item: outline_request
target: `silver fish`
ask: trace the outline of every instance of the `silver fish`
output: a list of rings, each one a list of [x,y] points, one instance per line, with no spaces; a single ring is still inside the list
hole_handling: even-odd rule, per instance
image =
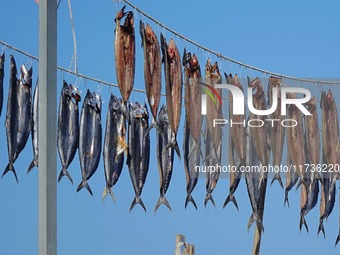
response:
[[[106,120],[106,129],[105,133],[103,153],[104,167],[105,178],[106,182],[106,186],[103,192],[102,198],[104,199],[107,195],[109,193],[114,201],[116,200],[112,191],[112,187],[115,185],[119,178],[123,168],[124,158],[124,152],[127,152],[127,146],[125,137],[126,133],[126,125],[124,115],[125,111],[126,111],[123,100],[118,98],[111,93]]]
[[[192,196],[192,193],[198,181],[198,177],[199,173],[196,168],[200,163],[200,144],[197,144],[194,139],[191,135],[189,129],[189,124],[187,118],[185,118],[184,133],[183,151],[184,157],[184,168],[186,176],[186,186],[187,196],[185,202],[185,209],[190,201],[197,210],[197,206],[195,201]]]
[[[2,113],[3,103],[3,88],[4,72],[5,55],[5,53],[2,53],[0,56],[0,117]]]
[[[135,105],[130,103],[129,106],[128,144],[128,154],[127,163],[129,168],[129,172],[135,193],[135,197],[130,206],[130,212],[136,204],[140,204],[146,213],[145,206],[141,198],[141,194],[144,186],[149,168],[150,146],[150,136],[147,130],[149,126],[149,117],[147,107],[146,105],[142,106],[141,104],[137,103]]]
[[[87,181],[90,179],[97,169],[99,163],[101,151],[102,141],[102,134],[101,111],[101,100],[100,96],[87,90],[87,93],[84,100],[81,112],[80,120],[79,137],[79,146],[78,150],[82,175],[82,180],[77,189],[77,193],[84,187],[88,190],[91,195],[93,195],[92,191]]]
[[[163,105],[159,111],[157,123],[160,128],[161,132],[157,130],[157,155],[158,165],[160,180],[160,196],[154,210],[155,213],[162,203],[171,211],[173,210],[170,205],[165,196],[169,186],[172,175],[173,168],[174,154],[174,148],[170,147],[166,149],[166,145],[170,143],[173,136],[173,132],[172,132],[169,120],[166,106]]]
[[[32,79],[32,67],[28,71],[25,65],[21,65],[21,75],[19,81],[17,78],[17,73],[16,64],[13,56],[11,54],[10,59],[10,84],[8,96],[6,119],[6,131],[8,152],[9,162],[2,176],[4,176],[7,172],[12,171],[18,183],[18,179],[14,167],[14,163],[25,146],[27,142],[31,129],[32,123],[31,95]]]
[[[63,87],[61,93],[59,105],[58,118],[58,132],[57,143],[58,151],[62,167],[59,176],[58,181],[60,181],[63,176],[67,176],[73,185],[73,181],[68,171],[68,168],[75,156],[79,143],[79,122],[78,103],[81,99],[80,94],[77,89],[72,84],[68,85],[66,81],[63,81]]]
[[[31,135],[32,139],[33,151],[34,157],[28,168],[27,173],[29,173],[35,166],[38,167],[38,84],[39,84],[38,80],[37,80],[34,92],[33,99],[32,121],[32,126]]]

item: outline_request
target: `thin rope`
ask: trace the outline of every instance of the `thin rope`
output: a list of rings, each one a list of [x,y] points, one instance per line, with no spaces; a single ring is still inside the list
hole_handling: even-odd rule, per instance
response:
[[[77,49],[76,36],[74,26],[73,14],[72,13],[71,0],[68,0],[68,5],[70,17],[71,23],[72,32],[73,38],[74,50],[72,58],[70,65],[71,65],[74,60],[74,70],[77,75],[78,73],[77,55]]]
[[[255,71],[257,71],[265,74],[297,81],[305,82],[310,83],[334,84],[340,84],[340,82],[332,81],[323,81],[308,79],[300,78],[281,74],[265,70],[233,59],[223,55],[223,54],[219,53],[204,46],[186,37],[172,29],[161,23],[157,20],[140,9],[135,5],[126,0],[121,0],[124,2],[132,8],[136,10],[143,15],[155,23],[159,26],[163,27],[166,31],[167,30],[176,36],[198,47],[199,48],[211,53],[219,58],[226,60],[239,65]]]

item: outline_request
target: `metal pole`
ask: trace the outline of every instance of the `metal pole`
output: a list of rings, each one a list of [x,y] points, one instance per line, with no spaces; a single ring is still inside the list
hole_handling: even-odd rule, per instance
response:
[[[39,121],[38,125],[39,169],[39,248],[39,255],[57,255],[57,215],[56,182],[56,96],[57,70],[57,0],[39,0],[39,95],[39,111],[38,115]]]

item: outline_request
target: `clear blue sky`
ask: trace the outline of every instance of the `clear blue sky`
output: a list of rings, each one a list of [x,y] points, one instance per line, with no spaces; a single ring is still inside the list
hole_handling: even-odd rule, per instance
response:
[[[76,188],[81,179],[78,154],[69,169],[75,183],[73,187],[65,177],[58,185],[58,254],[147,254],[152,255],[173,254],[176,234],[181,233],[187,236],[187,241],[196,245],[196,254],[250,254],[252,245],[253,229],[248,233],[246,228],[251,209],[243,179],[236,193],[240,209],[239,213],[231,204],[223,210],[222,205],[229,191],[229,179],[221,179],[213,194],[217,205],[216,209],[209,204],[206,210],[203,205],[205,193],[205,179],[200,179],[193,194],[199,207],[197,212],[191,205],[184,211],[184,203],[186,194],[183,164],[176,156],[173,177],[167,196],[174,210],[171,214],[166,207],[161,207],[156,214],[151,213],[159,195],[159,179],[154,147],[152,148],[149,173],[142,196],[148,211],[146,215],[138,205],[130,214],[128,210],[134,194],[126,165],[119,181],[113,189],[117,199],[117,206],[108,196],[104,206],[100,197],[105,186],[102,160],[97,171],[89,182],[95,197],[90,196],[86,190],[76,193]],[[171,1],[132,1],[140,8],[171,28],[201,44],[232,58],[275,72],[301,77],[319,77],[332,78],[339,77],[340,67],[340,23],[339,14],[340,4],[336,1],[277,1],[184,1],[175,0]],[[338,254],[340,247],[333,248],[338,231],[338,201],[333,212],[325,224],[327,239],[316,235],[319,219],[319,204],[306,218],[310,229],[309,233],[299,231],[299,192],[290,192],[290,209],[283,206],[284,191],[276,184],[268,188],[264,222],[265,231],[261,245],[262,254]],[[30,139],[15,165],[19,179],[19,186],[10,172],[0,182],[0,249],[2,254],[38,254],[38,176],[37,169],[27,176],[26,170],[33,157],[32,147]],[[116,83],[114,64],[113,32],[115,14],[124,4],[111,1],[72,1],[73,14],[77,39],[79,73]],[[2,0],[0,22],[1,26],[0,39],[33,55],[38,56],[38,6],[33,0],[27,1]],[[62,0],[58,12],[58,66],[69,67],[73,52],[73,45],[70,19],[66,0]],[[37,63],[18,53],[5,49],[7,59],[4,86],[4,107],[0,122],[0,147],[2,152],[0,169],[4,169],[8,162],[5,131],[4,127],[9,79],[9,55],[14,54],[18,65],[25,63],[34,65],[34,82],[37,77]],[[141,18],[145,23],[150,21],[136,12],[136,32],[137,44],[135,87],[144,89],[143,66],[138,23]],[[99,85],[89,81],[80,80],[79,88],[84,92],[88,88],[94,91],[100,90],[103,98],[103,127],[111,91],[119,96],[118,89]],[[184,47],[197,54],[202,66],[209,55],[214,62],[216,58],[180,39],[175,38],[181,53]],[[237,73],[243,77],[247,75],[265,77],[261,74],[221,61],[222,72]],[[58,71],[58,102],[63,78],[71,84],[79,81],[76,77]],[[132,92],[131,101],[145,101],[145,95]],[[165,30],[151,23],[157,34]],[[151,131],[152,145],[155,145],[155,131]],[[178,140],[182,145],[182,121]],[[165,31],[167,40],[175,36]],[[58,174],[61,167],[58,157]],[[339,99],[339,89],[334,96]]]

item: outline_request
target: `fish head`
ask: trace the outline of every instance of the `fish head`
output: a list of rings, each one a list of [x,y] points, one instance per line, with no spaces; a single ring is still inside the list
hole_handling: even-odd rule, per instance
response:
[[[311,112],[311,113],[316,111],[316,105],[317,101],[315,96],[313,96],[306,104],[309,112]]]
[[[176,55],[177,48],[173,39],[170,39],[167,50],[168,55],[170,59],[174,58]]]
[[[147,24],[145,28],[145,33],[146,37],[149,41],[154,42],[157,40],[156,36],[154,32],[149,24]]]
[[[16,66],[16,62],[13,55],[11,53],[10,58],[10,66],[11,70],[13,70],[16,74],[17,70],[16,72],[17,69]]]
[[[111,94],[110,105],[110,109],[111,107],[114,113],[119,113],[123,114],[125,112],[125,108],[122,98],[118,99],[115,95]]]
[[[0,64],[0,69],[2,69],[2,65],[4,64],[5,60],[5,53],[3,52],[0,57],[0,61],[1,65]]]
[[[205,70],[206,78],[210,78],[211,76],[212,71],[212,67],[210,58],[208,58],[205,66]]]
[[[95,104],[95,108],[97,112],[101,112],[101,108],[102,104],[101,96],[98,94],[94,92],[93,92]]]
[[[215,61],[215,62],[211,67],[211,69],[212,77],[215,78],[221,79],[222,77],[220,73],[217,61]]]
[[[97,110],[97,99],[96,101],[95,93],[90,92],[89,88],[87,91],[87,93],[85,99],[85,103],[96,110]]]
[[[238,78],[238,76],[236,73],[233,80],[233,84],[238,87],[243,91],[243,88],[241,83]]]
[[[124,27],[129,29],[127,30],[130,32],[132,32],[132,31],[134,27],[134,19],[133,12],[131,11],[126,12],[127,15],[126,18],[124,22]]]
[[[274,87],[278,87],[282,85],[281,84],[282,79],[278,77],[272,76],[270,76],[269,79],[269,87],[270,89]]]
[[[124,5],[120,11],[116,14],[115,22],[118,23],[120,23],[120,20],[126,15],[126,11],[125,13],[124,11],[126,7],[126,5]]]
[[[21,73],[21,78],[20,76],[21,82],[23,85],[31,87],[32,85],[32,74],[33,70],[32,67],[28,70],[27,71],[27,67],[23,64],[20,69]]]
[[[63,95],[71,98],[72,96],[72,92],[69,85],[68,84],[64,79],[63,83],[62,92]]]
[[[78,88],[70,84],[70,90],[71,96],[75,101],[76,103],[81,101],[80,90],[79,92]]]

